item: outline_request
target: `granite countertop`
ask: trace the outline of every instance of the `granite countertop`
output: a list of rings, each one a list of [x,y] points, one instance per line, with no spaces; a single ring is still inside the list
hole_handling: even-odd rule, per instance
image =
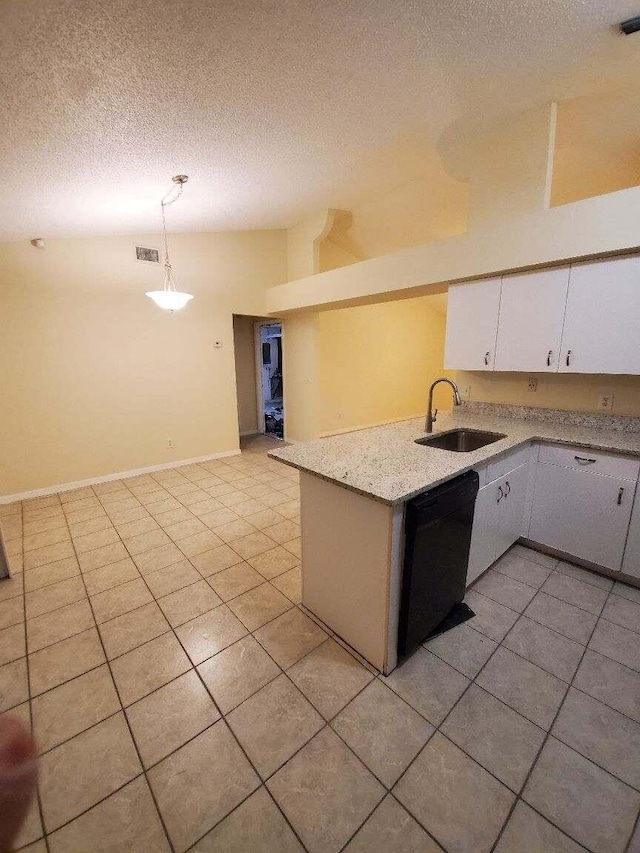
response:
[[[472,452],[459,453],[415,444],[415,439],[425,436],[423,418],[414,419],[288,446],[269,452],[270,456],[296,468],[391,505],[408,500],[424,491],[478,466],[494,460],[502,454],[533,440],[541,440],[640,456],[640,432],[575,423],[569,423],[481,414],[464,406],[451,413],[440,413],[433,433],[461,427],[485,430],[507,434],[505,438]]]

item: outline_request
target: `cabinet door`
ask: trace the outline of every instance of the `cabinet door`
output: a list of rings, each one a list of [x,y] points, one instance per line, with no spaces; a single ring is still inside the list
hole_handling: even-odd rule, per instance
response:
[[[636,482],[619,478],[599,475],[539,462],[536,466],[536,479],[529,536],[532,540],[613,570],[620,571]]]
[[[622,566],[622,571],[627,574],[640,579],[640,485],[637,489],[631,519],[624,555]]]
[[[481,370],[493,370],[500,298],[500,277],[497,277],[449,287],[448,294],[444,366],[448,369]]]
[[[524,520],[530,467],[528,463],[512,471],[500,481],[505,497],[500,503],[497,523],[496,546],[496,559],[508,550],[524,533]]]
[[[591,373],[640,374],[640,257],[634,256],[608,260],[575,264],[571,269],[559,372]]]
[[[566,266],[537,272],[521,273],[503,277],[496,351],[495,369],[502,371],[556,372],[558,367],[570,267]]]
[[[467,586],[471,583],[491,565],[496,560],[496,546],[497,524],[499,505],[498,501],[502,502],[501,496],[504,492],[501,488],[502,481],[498,481],[480,489],[476,499],[469,558],[467,576]]]

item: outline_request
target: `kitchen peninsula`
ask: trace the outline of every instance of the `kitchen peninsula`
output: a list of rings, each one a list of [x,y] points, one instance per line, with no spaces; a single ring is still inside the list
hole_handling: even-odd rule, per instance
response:
[[[500,433],[506,436],[471,452],[457,452],[416,444],[416,439],[424,437],[424,421],[415,419],[273,450],[269,455],[301,471],[303,604],[373,665],[388,674],[398,663],[397,639],[404,556],[405,505],[413,498],[472,469],[479,473],[480,491],[476,500],[468,579],[469,584],[521,537],[593,569],[640,584],[640,497],[635,497],[640,466],[640,420],[544,410],[522,409],[468,403],[439,418],[437,432],[463,427]],[[501,507],[512,507],[510,513],[497,516],[495,494],[511,494]],[[579,540],[563,541],[568,527],[578,532]],[[574,523],[567,525],[561,517],[563,511],[575,512]],[[549,487],[562,505],[560,512],[546,494]],[[561,531],[554,530],[559,518]]]

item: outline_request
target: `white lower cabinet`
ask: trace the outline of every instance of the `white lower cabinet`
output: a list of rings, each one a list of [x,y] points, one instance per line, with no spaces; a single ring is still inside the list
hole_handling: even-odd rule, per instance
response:
[[[627,574],[634,577],[640,578],[640,486],[637,486],[634,504],[631,517],[630,525],[622,565],[622,571]]]
[[[620,570],[627,537],[636,481],[593,473],[588,470],[581,470],[538,461],[535,467],[535,486],[529,533],[529,539],[555,549],[613,570]]]
[[[530,467],[530,463],[527,462],[480,489],[476,500],[467,575],[467,586],[481,574],[524,533],[525,513]]]
[[[498,481],[480,488],[476,499],[467,573],[467,586],[471,583],[496,560],[497,525],[498,514],[497,509],[500,493]]]
[[[496,559],[508,550],[523,534],[524,516],[530,470],[530,465],[527,463],[510,472],[504,477],[503,491],[505,496],[498,506],[498,520],[496,528]]]

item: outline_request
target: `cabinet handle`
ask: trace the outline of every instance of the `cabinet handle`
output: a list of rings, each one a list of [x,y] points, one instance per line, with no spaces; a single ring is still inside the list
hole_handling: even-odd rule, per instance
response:
[[[502,487],[498,487],[499,492],[499,496],[497,499],[497,503],[501,503],[500,502],[505,496]]]
[[[505,497],[507,497],[510,493],[511,489],[509,481],[506,481],[506,486],[507,492],[506,490]]]
[[[484,362],[484,363],[486,367],[489,363],[490,357],[490,351],[488,351],[485,353]]]
[[[622,499],[624,492],[624,488],[622,487],[618,490],[617,504],[619,507],[622,503]]]
[[[546,362],[547,364],[547,366],[551,366],[551,359],[553,351],[549,349]]]
[[[585,465],[588,464],[595,464],[597,460],[593,458],[589,458],[576,455],[574,458],[577,461],[581,464]]]
[[[572,352],[572,351],[570,348],[567,352],[566,359],[566,366],[570,366],[570,360]]]

